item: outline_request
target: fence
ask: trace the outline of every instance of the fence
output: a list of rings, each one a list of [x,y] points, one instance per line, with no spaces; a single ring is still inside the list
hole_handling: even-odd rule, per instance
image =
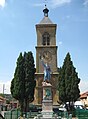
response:
[[[4,118],[7,119],[19,119],[20,115],[20,111],[18,110],[11,110],[13,111],[8,111],[4,114]],[[68,119],[72,119],[72,115],[70,113],[69,116],[67,112],[57,112],[59,113],[54,113],[53,116],[56,114],[58,115],[59,119],[63,119],[61,118]],[[32,119],[41,113],[35,112],[30,112],[32,111],[26,113],[26,119]],[[24,116],[25,118],[25,114],[24,112]]]
[[[75,113],[77,114],[75,114],[78,119],[88,119],[88,110],[82,109],[77,109]]]
[[[20,111],[18,110],[10,110],[12,111],[8,111],[4,113],[4,118],[7,119],[18,119],[18,118],[20,115]]]
[[[11,110],[13,111],[8,111],[4,114],[4,118],[7,119],[19,119],[20,115],[20,111],[18,110]],[[59,118],[72,119],[72,115],[68,115],[68,113],[66,112],[58,112],[57,114]],[[41,113],[35,112],[28,112],[26,115],[26,119],[32,119],[36,116],[40,114]],[[25,118],[25,114],[24,112],[24,116]],[[53,117],[55,114],[54,112]]]
[[[5,112],[4,117],[6,119],[19,119],[20,115],[20,111],[18,110],[13,110]],[[75,117],[78,119],[88,119],[88,110],[81,109],[77,109],[74,113],[75,113]],[[58,117],[62,119],[62,118],[67,119],[72,119],[72,114],[68,114],[67,112],[59,111],[58,112],[53,114],[53,117],[56,113],[58,116]],[[32,119],[39,114],[41,113],[35,112],[31,112],[31,111],[26,114],[26,119]],[[25,112],[24,115],[25,117]]]
[[[4,113],[4,118],[7,119],[19,119],[20,115],[21,114],[19,110],[10,110],[12,111],[8,111]],[[32,111],[28,112],[25,114],[24,112],[23,116],[25,117],[26,114],[26,119],[31,119],[38,115],[40,113],[36,112],[30,112]]]
[[[63,119],[61,118],[66,119],[72,119],[72,114],[68,114],[68,112],[66,111],[60,111],[60,110],[56,113],[60,119]]]

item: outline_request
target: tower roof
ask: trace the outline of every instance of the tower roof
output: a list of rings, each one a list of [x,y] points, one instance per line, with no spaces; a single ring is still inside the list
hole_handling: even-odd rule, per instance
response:
[[[45,8],[43,10],[44,14],[44,18],[40,21],[40,24],[53,24],[53,22],[49,19],[48,14],[49,11],[47,7],[46,6],[45,4]]]
[[[53,24],[53,22],[48,18],[50,17],[44,17],[40,22],[40,24]]]

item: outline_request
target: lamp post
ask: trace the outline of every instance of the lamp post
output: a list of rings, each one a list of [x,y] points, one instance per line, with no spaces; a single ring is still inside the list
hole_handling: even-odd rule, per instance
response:
[[[6,88],[5,90],[5,84],[3,84],[3,96],[5,93]]]

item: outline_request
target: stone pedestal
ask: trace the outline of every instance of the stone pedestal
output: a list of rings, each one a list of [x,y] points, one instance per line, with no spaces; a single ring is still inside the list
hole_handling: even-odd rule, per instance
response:
[[[34,118],[37,119],[59,119],[57,115],[56,117],[55,114],[53,117],[53,107],[52,94],[52,85],[51,84],[46,82],[42,82],[43,92],[43,97],[42,104],[42,108],[41,115],[36,115],[38,116]]]
[[[52,95],[52,85],[50,83],[44,82],[42,83],[43,89],[43,94],[42,107],[42,112],[41,112],[43,117],[41,118],[43,119],[48,118],[48,119],[52,118],[53,114],[53,108]]]

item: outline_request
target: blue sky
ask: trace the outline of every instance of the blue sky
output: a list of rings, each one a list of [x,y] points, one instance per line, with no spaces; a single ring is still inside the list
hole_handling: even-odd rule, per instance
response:
[[[36,32],[35,25],[39,23],[42,19],[44,16],[42,11],[44,7],[45,1],[43,0],[0,0],[0,91],[2,94],[2,88],[4,83],[5,85],[5,93],[9,93],[10,92],[9,87],[10,87],[10,83],[13,77],[16,65],[16,61],[18,57],[20,52],[28,51],[32,51],[35,59],[36,50],[35,49],[37,37],[36,39]],[[47,7],[48,7],[50,11],[49,13],[49,17],[53,22],[57,24],[57,32],[56,39],[57,37],[58,55],[58,67],[62,66],[65,57],[68,51],[69,53],[70,51],[71,58],[78,74],[79,78],[81,78],[80,87],[81,92],[83,92],[88,91],[88,72],[87,67],[88,69],[88,62],[87,64],[88,58],[88,8],[88,0],[47,0]]]

